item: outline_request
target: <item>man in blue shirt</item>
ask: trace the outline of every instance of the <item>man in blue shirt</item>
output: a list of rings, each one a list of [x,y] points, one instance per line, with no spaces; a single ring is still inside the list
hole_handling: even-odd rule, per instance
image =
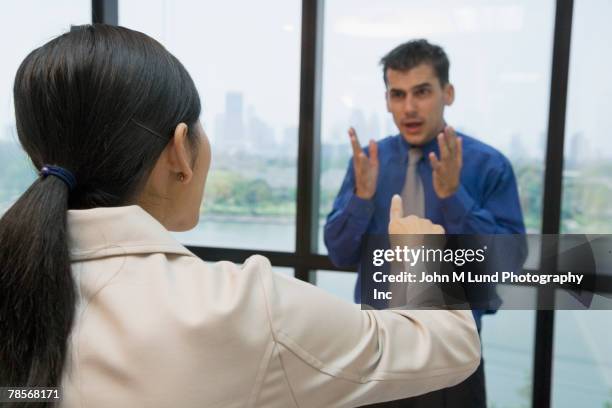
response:
[[[401,134],[376,141],[370,140],[368,148],[361,150],[355,130],[348,130],[354,154],[324,230],[324,237],[330,258],[335,265],[342,267],[353,266],[359,263],[366,236],[370,234],[385,234],[389,223],[389,208],[393,194],[401,194],[408,206],[404,210],[406,215],[413,214],[427,218],[445,228],[447,234],[524,234],[525,230],[513,170],[508,160],[497,150],[471,137],[454,131],[444,120],[444,107],[452,105],[454,98],[454,89],[448,78],[449,62],[443,49],[424,40],[416,40],[401,44],[381,59],[386,90],[386,106]],[[402,407],[486,407],[483,364],[477,372],[460,385],[401,402]],[[474,310],[474,317],[480,330],[483,311]],[[359,276],[355,293],[356,301],[360,303]]]

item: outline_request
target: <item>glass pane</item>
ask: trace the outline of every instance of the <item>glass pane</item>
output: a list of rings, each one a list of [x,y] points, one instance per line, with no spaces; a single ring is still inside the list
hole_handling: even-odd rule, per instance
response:
[[[612,221],[609,204],[612,199],[612,148],[605,130],[609,120],[609,102],[612,95],[612,83],[604,79],[612,68],[612,57],[602,50],[607,49],[612,38],[612,28],[607,22],[606,16],[612,14],[612,3],[606,0],[576,0],[574,4],[567,110],[563,180],[563,195],[561,219],[561,231],[567,233],[612,233]],[[553,381],[553,405],[604,407],[612,407],[612,347],[609,342],[612,335],[612,311],[589,311],[563,310],[556,313],[555,324],[555,343]]]
[[[147,33],[157,39],[183,62],[198,87],[203,104],[202,123],[211,141],[213,154],[212,166],[207,183],[200,224],[192,231],[177,236],[185,243],[194,245],[294,251],[295,245],[295,208],[297,137],[299,106],[299,83],[301,2],[297,0],[279,2],[270,0],[256,2],[237,0],[223,2],[188,0],[119,1],[119,24]]]
[[[486,315],[483,319],[481,336],[485,368],[486,390],[488,406],[496,408],[526,408],[531,406],[533,356],[533,347],[535,339],[535,312],[531,310],[501,310],[493,315]]]
[[[450,125],[499,149],[511,160],[517,178],[526,227],[531,232],[540,232],[544,163],[555,1],[501,0],[493,2],[486,0],[439,0],[426,2],[414,0],[388,0],[377,2],[362,0],[335,0],[325,2],[322,128],[322,151],[320,189],[320,223],[322,227],[343,179],[350,154],[347,132],[349,126],[355,127],[364,145],[369,138],[378,139],[399,133],[386,109],[380,58],[397,45],[410,39],[424,38],[443,47],[450,59],[450,82],[454,84],[456,93],[454,104],[446,109],[446,120]],[[326,254],[320,227],[319,251]]]
[[[612,148],[607,130],[612,92],[612,82],[607,79],[612,68],[612,56],[603,50],[607,49],[612,38],[612,28],[606,19],[612,12],[612,3],[608,0],[576,0],[574,6],[565,140],[565,151],[561,231],[568,233],[612,233],[612,214],[610,204],[612,200]]]
[[[590,310],[586,311],[566,310],[556,311],[555,323],[552,407],[596,407],[607,408],[612,406],[612,346],[610,340],[612,336],[612,311],[606,310]]]
[[[609,120],[609,107],[612,94],[612,84],[608,79],[612,64],[612,58],[607,51],[612,35],[612,29],[607,18],[612,12],[612,2],[605,0],[575,0],[574,5],[565,139],[561,231],[567,233],[612,233],[612,216],[610,204],[612,197],[612,150],[606,130]],[[556,312],[555,323],[552,406],[612,407],[612,324],[612,310],[564,310]],[[593,307],[610,308],[610,295],[596,299],[600,304]]]
[[[295,277],[295,270],[294,268],[282,267],[277,267],[273,266],[272,269],[274,272],[286,275],[288,276]]]
[[[0,161],[2,168],[0,175],[0,214],[4,213],[12,204],[29,186],[36,177],[28,158],[20,147],[15,126],[13,95],[13,82],[19,65],[29,52],[56,36],[68,31],[71,25],[91,23],[91,2],[86,1],[78,2],[67,0],[49,2],[28,0],[30,1],[10,2],[2,5],[0,16],[0,36],[3,40],[0,44],[0,53],[3,57],[0,66]]]
[[[317,286],[349,302],[354,303],[354,298],[353,294],[357,278],[357,273],[318,270],[314,272],[314,281]]]
[[[555,5],[555,1],[501,0],[493,2],[485,0],[438,0],[425,2],[413,0],[386,0],[378,3],[361,0],[337,0],[327,2],[325,7],[322,105],[319,252],[327,252],[322,240],[322,227],[343,179],[351,152],[346,131],[349,126],[355,126],[363,146],[371,137],[376,140],[399,133],[385,105],[385,89],[379,59],[397,45],[411,39],[424,38],[443,47],[450,59],[450,81],[455,87],[455,102],[445,110],[445,121],[457,129],[495,147],[509,158],[516,174],[526,227],[529,232],[539,232],[541,225],[544,161],[545,154]],[[488,401],[491,407],[529,407],[531,394],[535,313],[531,311],[505,311],[483,318],[482,334]]]

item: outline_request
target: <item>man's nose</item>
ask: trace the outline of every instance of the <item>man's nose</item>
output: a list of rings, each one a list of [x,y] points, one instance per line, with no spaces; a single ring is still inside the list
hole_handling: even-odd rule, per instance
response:
[[[412,113],[416,113],[417,109],[417,104],[416,100],[411,96],[413,95],[407,95],[404,101],[404,113],[408,114]]]

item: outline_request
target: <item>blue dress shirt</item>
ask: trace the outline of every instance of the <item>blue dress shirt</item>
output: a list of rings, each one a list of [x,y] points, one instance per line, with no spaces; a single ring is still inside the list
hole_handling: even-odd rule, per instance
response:
[[[432,185],[432,169],[427,155],[433,151],[439,158],[439,151],[436,137],[423,147],[423,158],[418,164],[417,169],[422,180],[425,198],[425,216],[434,223],[442,225],[447,234],[524,234],[525,230],[514,173],[508,159],[492,147],[471,137],[458,133],[463,140],[463,163],[459,187],[455,194],[445,199],[438,198]],[[330,258],[335,265],[343,268],[359,264],[365,234],[387,234],[391,199],[394,194],[400,194],[404,184],[408,162],[408,152],[410,146],[401,135],[390,136],[378,141],[379,173],[375,195],[368,201],[355,196],[355,184],[352,157],[349,163],[346,175],[324,227],[324,238]],[[355,290],[355,300],[360,303],[359,276]],[[474,315],[479,328],[482,311],[475,311]]]

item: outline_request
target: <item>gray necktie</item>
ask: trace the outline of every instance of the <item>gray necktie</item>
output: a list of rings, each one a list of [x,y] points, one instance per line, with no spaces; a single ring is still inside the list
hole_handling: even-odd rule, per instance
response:
[[[405,182],[401,194],[404,212],[404,216],[413,215],[421,217],[425,217],[425,201],[422,181],[418,173],[417,164],[421,159],[423,154],[421,149],[416,147],[410,147],[408,154],[408,164]]]

